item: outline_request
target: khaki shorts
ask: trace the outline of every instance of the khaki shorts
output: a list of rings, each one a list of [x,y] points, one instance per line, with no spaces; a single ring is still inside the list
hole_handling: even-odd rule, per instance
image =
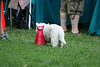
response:
[[[61,0],[61,5],[60,12],[67,12],[67,14],[71,14],[82,15],[83,11],[84,4],[84,0],[81,0],[79,4],[77,1],[69,0]],[[77,13],[76,11],[77,8]],[[75,14],[75,12],[76,12],[76,13]]]

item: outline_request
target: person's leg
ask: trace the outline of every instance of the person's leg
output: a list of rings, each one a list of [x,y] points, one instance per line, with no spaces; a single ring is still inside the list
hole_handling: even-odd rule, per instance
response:
[[[2,19],[1,8],[1,1],[0,3],[0,38],[7,39],[8,39],[7,34],[3,31],[2,24]]]
[[[3,35],[4,33],[2,27],[2,20],[1,9],[1,1],[0,3],[0,35]]]
[[[79,17],[79,15],[75,15],[75,17],[76,18],[72,19],[74,15],[70,15],[71,23],[71,25],[72,29],[71,29],[73,34],[75,34],[79,33],[78,24],[80,15]]]
[[[65,32],[66,30],[67,32],[67,13],[66,12],[64,13],[65,12],[60,12],[60,16],[61,26]]]
[[[67,0],[61,0],[61,5],[60,12],[60,16],[61,26],[65,32],[66,30],[67,32]]]
[[[2,24],[2,20],[1,16],[2,18],[1,13],[0,11],[0,38],[7,39],[8,39],[7,34],[3,31]]]
[[[80,16],[82,16],[84,4],[84,0],[78,0],[80,1],[72,0],[70,1],[68,0],[68,6],[67,4],[68,10],[68,15],[70,15],[71,24],[72,28],[72,30],[71,30],[73,34],[75,34],[79,33],[78,26]],[[75,16],[73,19],[74,14]]]

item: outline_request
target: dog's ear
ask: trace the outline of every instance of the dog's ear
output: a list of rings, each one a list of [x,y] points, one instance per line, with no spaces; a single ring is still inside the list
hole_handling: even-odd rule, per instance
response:
[[[36,27],[38,24],[38,22],[36,22]]]
[[[50,23],[46,24],[49,25],[49,24]]]
[[[37,33],[37,28],[39,25],[38,21],[37,23],[36,21],[36,31]]]
[[[40,26],[39,25],[38,21],[37,23],[36,21],[36,27]]]

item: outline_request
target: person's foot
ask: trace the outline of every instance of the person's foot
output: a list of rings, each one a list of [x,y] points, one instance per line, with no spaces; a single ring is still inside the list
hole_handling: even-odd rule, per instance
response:
[[[67,28],[62,27],[65,33],[66,31],[67,33]]]
[[[69,31],[65,31],[63,32],[67,32]]]
[[[7,34],[5,32],[4,34],[0,36],[0,38],[7,39],[8,39]]]
[[[81,33],[77,30],[73,30],[73,28],[71,32],[74,34],[76,34]]]
[[[68,31],[64,31],[64,33],[69,32],[71,31],[66,30]]]
[[[71,32],[73,33],[72,34],[76,35],[80,35],[81,33],[80,32],[76,33]]]

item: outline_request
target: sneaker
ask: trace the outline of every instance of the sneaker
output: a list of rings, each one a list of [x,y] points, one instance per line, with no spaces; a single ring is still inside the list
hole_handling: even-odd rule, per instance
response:
[[[0,38],[7,39],[8,39],[7,35],[4,31],[4,34],[0,36]]]

